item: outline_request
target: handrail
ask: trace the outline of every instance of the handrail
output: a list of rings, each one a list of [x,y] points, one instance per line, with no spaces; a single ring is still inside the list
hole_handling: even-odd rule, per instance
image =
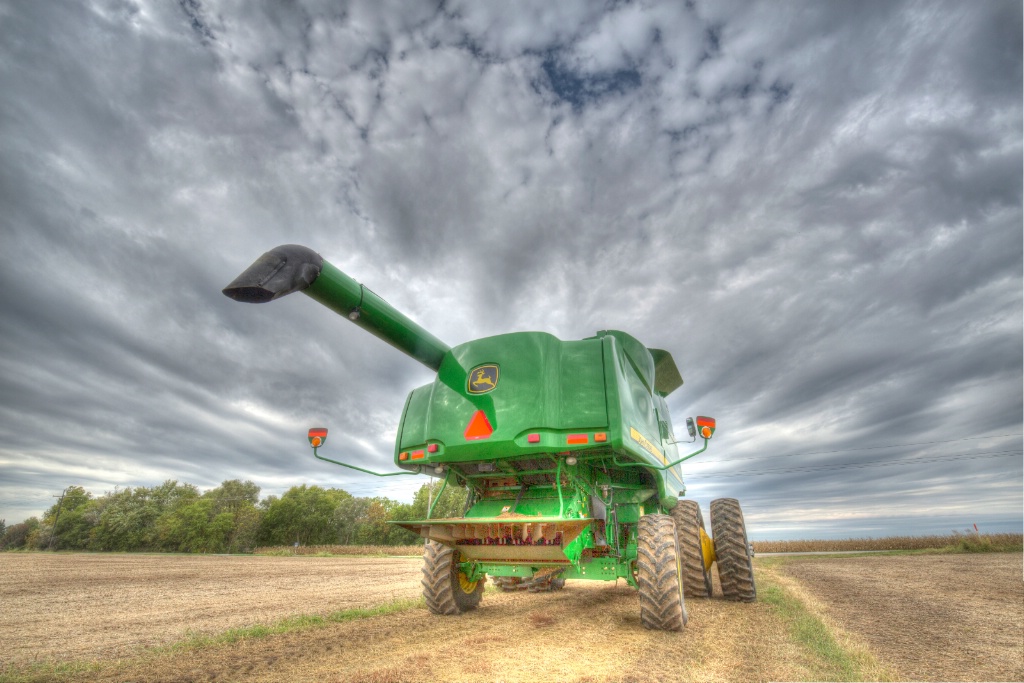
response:
[[[448,484],[450,474],[453,471],[449,468],[446,472],[442,486],[439,491],[432,501],[427,513],[427,519],[430,519],[434,508],[444,492]]]
[[[403,475],[416,475],[421,474],[420,470],[414,471],[416,472],[405,471],[386,473],[378,473],[356,466],[341,462],[321,456],[317,452],[317,448],[314,446],[313,451],[316,458],[321,460],[369,474],[380,477]]]
[[[653,465],[645,462],[641,463],[620,463],[613,452],[613,461],[616,466],[621,467],[643,467],[660,471],[663,471],[675,466],[703,452],[707,449],[709,439],[704,438],[704,447],[675,461],[662,466]]]

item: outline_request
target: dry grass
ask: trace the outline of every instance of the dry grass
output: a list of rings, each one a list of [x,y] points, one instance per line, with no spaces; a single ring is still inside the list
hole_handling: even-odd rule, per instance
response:
[[[1004,552],[1021,551],[1024,546],[1024,536],[1020,534],[982,534],[953,532],[947,535],[919,536],[899,536],[875,538],[824,540],[753,541],[755,553],[816,552],[921,550],[948,550],[962,552]]]

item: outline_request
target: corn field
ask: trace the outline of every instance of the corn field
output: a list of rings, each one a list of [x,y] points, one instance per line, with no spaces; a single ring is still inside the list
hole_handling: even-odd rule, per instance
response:
[[[947,535],[917,536],[897,536],[878,538],[862,538],[825,540],[753,541],[755,553],[803,552],[827,552],[865,550],[881,551],[898,550],[907,550],[948,549],[967,552],[1008,551],[1021,550],[1024,535],[1007,533],[997,534],[977,534],[973,532],[953,532]]]

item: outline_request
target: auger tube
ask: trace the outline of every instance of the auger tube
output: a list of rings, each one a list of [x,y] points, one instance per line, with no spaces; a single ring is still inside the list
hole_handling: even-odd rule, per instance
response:
[[[370,290],[332,265],[313,250],[299,245],[282,245],[265,253],[222,290],[225,295],[239,302],[252,303],[265,303],[297,291],[302,292],[436,372],[450,347],[390,305]]]

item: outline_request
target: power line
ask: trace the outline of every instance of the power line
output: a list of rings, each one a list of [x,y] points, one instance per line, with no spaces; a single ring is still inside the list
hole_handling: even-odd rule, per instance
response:
[[[938,441],[861,447],[820,451],[735,458],[712,460],[695,461],[692,465],[705,465],[752,460],[762,460],[774,458],[804,456],[868,450],[873,450],[906,447],[952,443],[971,440],[1017,437],[1022,437],[1022,434],[1001,434],[1003,435],[980,436]]]
[[[687,479],[720,478],[743,476],[757,476],[771,474],[807,472],[833,470],[852,469],[919,464],[998,457],[1008,457],[1015,454],[1023,454],[1023,450],[1009,450],[978,454],[960,454],[907,459],[895,461],[890,460],[861,463],[844,463],[828,465],[807,465],[803,466],[730,472],[710,473],[695,475],[689,475]]]

